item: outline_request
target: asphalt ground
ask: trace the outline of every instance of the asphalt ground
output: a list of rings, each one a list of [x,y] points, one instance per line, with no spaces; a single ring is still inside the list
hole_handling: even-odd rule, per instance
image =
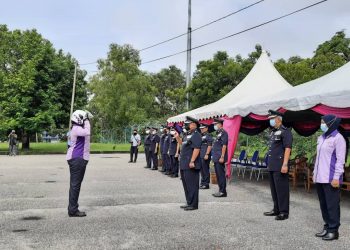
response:
[[[0,157],[0,249],[149,249],[350,249],[350,195],[342,193],[340,240],[326,243],[313,235],[321,229],[323,224],[317,197],[313,189],[313,193],[306,193],[302,186],[291,192],[291,201],[290,218],[285,221],[275,221],[273,217],[263,217],[263,212],[273,208],[267,180],[261,181],[234,178],[228,189],[228,198],[214,198],[211,194],[217,191],[217,185],[212,185],[210,190],[200,190],[199,211],[184,211],[178,207],[185,202],[181,180],[169,178],[156,171],[144,169],[144,156],[140,155],[138,163],[127,164],[128,155],[124,154],[92,155],[88,165],[80,196],[80,209],[87,212],[87,218],[68,218],[67,213],[69,178],[68,166],[63,155],[36,156]]]

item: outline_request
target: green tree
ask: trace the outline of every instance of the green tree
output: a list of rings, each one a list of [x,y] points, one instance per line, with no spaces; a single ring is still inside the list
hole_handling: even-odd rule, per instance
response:
[[[185,89],[186,84],[184,75],[182,71],[175,66],[172,65],[167,68],[163,69],[152,77],[152,82],[153,86],[157,89],[156,95],[157,101],[156,110],[157,116],[164,117],[184,111],[186,94]]]
[[[110,49],[108,53],[107,58],[103,60],[99,60],[98,65],[99,72],[90,79],[89,86],[92,95],[92,99],[89,105],[92,110],[96,113],[100,124],[98,125],[102,130],[109,129],[113,129],[119,133],[123,133],[123,128],[131,124],[137,124],[146,121],[152,112],[155,99],[154,97],[155,89],[151,84],[151,76],[139,70],[140,58],[137,50],[133,49],[131,45],[123,45],[111,44]]]
[[[5,25],[0,25],[0,87],[2,90],[0,94],[0,104],[1,108],[0,125],[0,130],[4,133],[11,129],[19,130],[19,134],[22,136],[23,148],[29,148],[29,138],[33,133],[60,127],[67,127],[69,116],[69,109],[71,90],[71,86],[75,61],[70,55],[65,55],[62,51],[56,52],[51,43],[45,39],[35,30],[20,31],[20,30],[9,31]],[[82,105],[86,103],[86,95],[84,78],[86,73],[80,70],[78,72],[77,91],[77,95],[76,99],[78,104]]]

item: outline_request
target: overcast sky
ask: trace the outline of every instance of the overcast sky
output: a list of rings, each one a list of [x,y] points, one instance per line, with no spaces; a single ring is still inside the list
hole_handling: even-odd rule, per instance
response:
[[[72,54],[81,64],[95,61],[106,56],[109,44],[114,43],[123,44],[128,43],[139,49],[187,31],[187,14],[188,0],[58,0],[1,0],[0,23],[5,24],[11,29],[36,29],[56,47]],[[328,0],[328,1],[305,11],[276,22],[229,39],[193,51],[192,58],[193,69],[200,60],[211,58],[214,53],[219,50],[227,50],[232,57],[239,53],[244,57],[255,48],[253,47],[258,43],[271,53],[272,60],[298,55],[305,57],[311,56],[317,45],[328,39],[336,32],[344,29],[350,37],[350,0]],[[208,27],[193,33],[193,46],[201,44],[234,33],[311,4],[320,0],[267,0],[251,8]],[[259,0],[192,0],[192,27],[194,28],[255,2]],[[176,40],[141,53],[142,60],[147,61],[186,49],[186,36]],[[186,55],[182,54],[174,57],[148,64],[142,65],[142,69],[153,72],[173,64],[185,70],[186,62]],[[97,69],[95,65],[81,66],[91,74]]]

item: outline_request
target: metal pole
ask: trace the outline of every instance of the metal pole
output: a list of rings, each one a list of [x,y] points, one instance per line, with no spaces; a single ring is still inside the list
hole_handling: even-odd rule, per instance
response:
[[[186,88],[188,89],[189,86],[191,81],[191,0],[189,0],[188,5],[188,24],[187,43],[187,61],[186,78]],[[189,101],[189,94],[187,91],[186,98],[186,107],[188,110],[190,106]]]
[[[73,111],[74,104],[75,94],[76,85],[77,69],[77,63],[75,63],[74,77],[73,82],[72,96],[71,101],[71,106],[69,120],[69,129],[68,127],[69,131],[71,127],[71,118]]]

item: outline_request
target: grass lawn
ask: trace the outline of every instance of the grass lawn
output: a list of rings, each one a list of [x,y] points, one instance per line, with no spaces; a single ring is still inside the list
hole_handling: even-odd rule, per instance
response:
[[[29,152],[32,153],[65,153],[67,148],[67,144],[65,143],[31,143]],[[92,143],[91,146],[91,151],[92,153],[97,152],[129,152],[130,148],[130,144],[110,144],[96,143]],[[6,143],[0,143],[0,151],[3,152],[7,152],[8,150],[8,144]],[[22,144],[18,145],[19,149],[20,153],[21,151]],[[139,151],[143,152],[143,147],[141,147]]]

